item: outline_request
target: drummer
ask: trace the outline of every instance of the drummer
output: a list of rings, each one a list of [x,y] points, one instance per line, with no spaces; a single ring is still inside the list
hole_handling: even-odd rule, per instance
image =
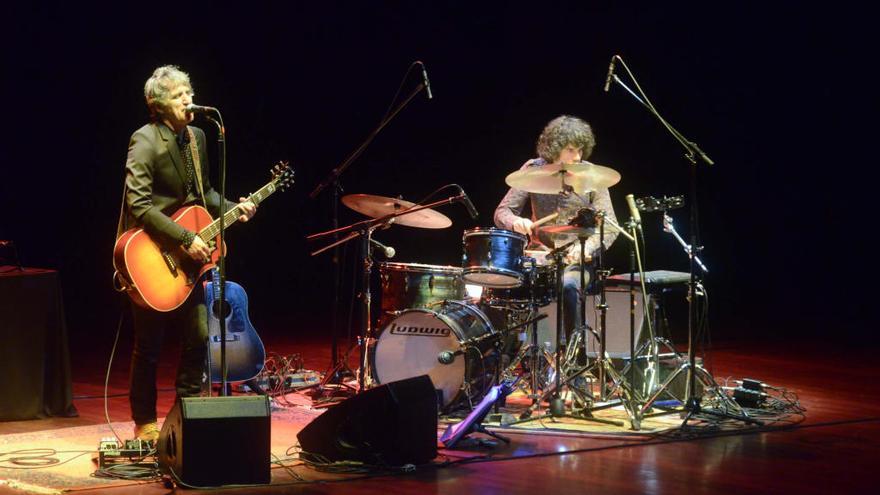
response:
[[[607,186],[592,192],[575,191],[567,194],[545,194],[531,193],[515,188],[510,188],[494,212],[495,226],[531,236],[532,246],[545,249],[563,245],[576,237],[569,234],[548,235],[538,227],[533,229],[533,221],[558,212],[558,217],[549,224],[566,225],[584,207],[604,212],[608,218],[617,222]],[[571,165],[587,159],[591,154],[596,143],[594,134],[588,123],[576,117],[562,115],[550,121],[539,136],[536,147],[538,157],[528,160],[522,165],[521,170],[546,165]],[[564,296],[563,327],[569,339],[573,330],[578,326],[580,274],[578,263],[580,259],[580,243],[576,242],[567,249],[565,261],[567,265],[564,278]],[[585,242],[586,261],[589,265],[584,276],[589,285],[593,256],[600,246],[598,229]],[[607,249],[617,237],[617,230],[606,228],[604,242]],[[531,206],[531,218],[524,217],[523,211],[528,201]]]

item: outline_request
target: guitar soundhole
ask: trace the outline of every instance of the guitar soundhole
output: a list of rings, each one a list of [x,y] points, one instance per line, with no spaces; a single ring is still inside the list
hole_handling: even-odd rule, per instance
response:
[[[228,301],[224,301],[224,303],[221,312],[220,301],[218,300],[213,301],[211,310],[213,315],[219,319],[225,319],[229,317],[231,313],[231,307]]]

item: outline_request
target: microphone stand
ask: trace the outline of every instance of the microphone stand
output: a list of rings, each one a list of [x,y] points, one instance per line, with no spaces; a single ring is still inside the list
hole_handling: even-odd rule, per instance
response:
[[[702,381],[716,396],[723,403],[730,409],[736,410],[738,414],[722,411],[703,409],[695,387],[696,363],[694,334],[696,321],[696,288],[698,283],[696,277],[696,257],[698,252],[702,250],[698,238],[697,164],[699,159],[709,166],[715,163],[700,148],[697,144],[689,140],[665,120],[653,106],[640,88],[636,79],[621,57],[617,57],[639,91],[644,96],[644,100],[637,95],[618,78],[616,74],[612,76],[613,81],[628,92],[659,121],[682,146],[685,151],[684,157],[690,167],[690,182],[689,195],[691,199],[690,218],[691,228],[690,273],[688,305],[688,362],[685,366],[687,373],[686,398],[684,409],[686,413],[682,424],[683,428],[694,415],[702,413],[758,424],[762,423],[750,417],[737,405],[723,394],[714,380],[704,369],[701,374]],[[660,394],[682,370],[681,366],[670,375],[661,387],[642,407],[641,414],[647,411]]]
[[[224,315],[225,307],[226,255],[225,251],[226,177],[226,150],[225,127],[221,114],[217,109],[217,120],[206,114],[207,119],[214,123],[218,130],[218,155],[220,163],[219,177],[220,181],[220,207],[221,211],[219,225],[219,234],[218,281],[218,307],[220,312],[218,316],[220,335],[220,359],[221,369],[220,396],[225,396],[229,394],[227,381],[228,373],[226,350],[227,327]],[[211,383],[210,368],[208,374],[208,382]],[[211,311],[212,307],[206,310]],[[208,350],[210,354],[210,345]]]
[[[339,165],[332,170],[328,175],[309,195],[310,199],[315,200],[323,190],[332,185],[332,212],[331,233],[339,229],[338,213],[339,193],[343,189],[340,183],[340,177],[345,171],[366,149],[375,138],[415,96],[425,88],[424,83],[419,83],[409,96],[381,120],[379,124],[355,150]],[[331,312],[331,369],[320,384],[322,387],[332,382],[341,383],[344,375],[353,375],[346,361],[339,361],[337,340],[338,336],[338,326],[337,315],[339,306],[340,278],[340,254],[337,246],[343,243],[334,243],[334,253],[332,258],[334,278],[333,291],[333,308]],[[338,234],[334,234],[334,239],[338,241]],[[350,342],[350,328],[348,334]]]

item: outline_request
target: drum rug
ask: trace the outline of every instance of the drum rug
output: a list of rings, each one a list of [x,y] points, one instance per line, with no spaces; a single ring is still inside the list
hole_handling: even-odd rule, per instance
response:
[[[640,439],[650,439],[657,434],[677,429],[681,426],[682,420],[679,414],[658,415],[642,418],[637,429],[633,427],[630,417],[624,407],[618,404],[602,409],[598,409],[586,414],[581,413],[563,417],[554,417],[550,415],[549,406],[545,403],[539,408],[530,409],[531,400],[518,390],[506,398],[504,406],[498,408],[497,413],[493,408],[482,423],[487,429],[503,434],[513,433],[548,434],[596,438],[606,438],[610,437]],[[444,425],[456,423],[458,419],[452,417],[441,420]],[[566,400],[566,413],[572,413],[571,402]]]

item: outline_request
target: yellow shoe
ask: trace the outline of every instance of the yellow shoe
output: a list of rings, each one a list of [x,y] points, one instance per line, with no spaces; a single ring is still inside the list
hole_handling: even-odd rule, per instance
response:
[[[157,442],[159,437],[160,431],[156,421],[144,424],[135,426],[134,433],[136,438],[144,441]]]

